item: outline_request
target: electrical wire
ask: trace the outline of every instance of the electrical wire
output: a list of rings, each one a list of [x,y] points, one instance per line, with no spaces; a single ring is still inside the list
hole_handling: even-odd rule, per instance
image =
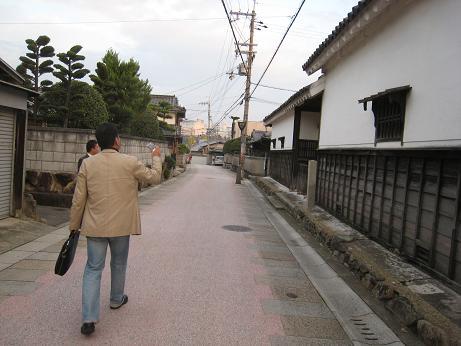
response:
[[[63,21],[59,22],[0,22],[0,25],[68,25],[91,24],[107,24],[130,23],[138,23],[161,22],[167,22],[190,21],[210,21],[225,20],[225,17],[205,17],[201,18],[162,18],[131,20],[112,20],[88,21],[71,21],[67,22]]]
[[[284,91],[291,92],[297,92],[297,90],[288,89],[265,85],[263,84],[259,84],[260,88],[261,87],[272,89]],[[252,85],[256,85],[256,83],[251,83]]]
[[[239,47],[237,38],[236,37],[234,29],[226,6],[224,2],[224,0],[221,0],[221,2],[224,8],[229,24],[231,28],[235,43],[239,54],[243,64],[246,68],[246,65]]]
[[[297,11],[294,16],[293,16],[291,21],[275,51],[265,69],[255,86],[252,91],[250,95],[250,97],[252,96],[262,80],[270,66],[279,50],[289,31],[299,14],[306,0],[302,0],[302,1]]]

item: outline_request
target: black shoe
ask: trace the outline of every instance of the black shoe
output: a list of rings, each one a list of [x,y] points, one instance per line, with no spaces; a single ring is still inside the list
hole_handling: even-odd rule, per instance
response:
[[[118,309],[122,306],[126,304],[128,301],[128,297],[127,295],[123,295],[122,302],[120,305],[115,307],[111,306],[110,305],[110,309]]]
[[[83,323],[82,327],[81,328],[81,333],[84,335],[88,335],[92,334],[95,330],[95,325],[92,321],[91,323]]]

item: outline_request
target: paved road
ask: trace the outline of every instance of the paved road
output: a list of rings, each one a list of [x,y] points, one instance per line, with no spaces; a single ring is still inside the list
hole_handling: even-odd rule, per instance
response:
[[[130,299],[128,304],[119,310],[109,310],[109,268],[103,274],[101,322],[97,324],[96,333],[88,338],[80,334],[81,281],[85,259],[85,247],[80,248],[71,271],[64,277],[58,277],[47,271],[37,278],[10,278],[11,282],[24,279],[24,287],[34,286],[22,295],[10,296],[0,302],[0,343],[4,345],[104,344],[121,345],[346,345],[351,344],[344,331],[262,212],[257,201],[245,186],[235,186],[233,174],[221,168],[197,164],[198,159],[194,158],[194,163],[187,173],[168,183],[145,192],[141,198],[143,236],[132,237],[126,291]],[[60,244],[42,251],[22,264],[33,269],[41,260],[48,260],[49,268]]]

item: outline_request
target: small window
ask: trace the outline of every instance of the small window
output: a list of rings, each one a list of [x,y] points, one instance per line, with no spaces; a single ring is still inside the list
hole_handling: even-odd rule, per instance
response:
[[[280,141],[281,149],[285,149],[284,148],[285,137],[279,137],[278,140]]]
[[[272,144],[272,148],[275,149],[276,147],[276,141],[278,140],[275,139],[273,139],[271,140]]]
[[[380,142],[399,141],[403,141],[403,135],[405,118],[406,96],[411,87],[405,86],[406,87],[393,88],[358,101],[364,104],[364,109],[367,110],[367,102],[372,101],[372,111],[374,115],[375,135],[375,143]]]

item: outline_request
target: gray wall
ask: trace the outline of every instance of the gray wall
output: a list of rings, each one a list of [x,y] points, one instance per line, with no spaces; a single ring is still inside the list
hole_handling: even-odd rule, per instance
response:
[[[42,172],[61,173],[76,173],[78,159],[86,153],[86,144],[88,140],[95,139],[94,131],[90,130],[74,129],[52,128],[30,127],[27,132],[26,170],[33,170]],[[135,156],[141,161],[147,164],[151,164],[151,155],[146,145],[153,140],[143,138],[121,135],[122,144],[122,148],[121,152],[127,154]],[[152,141],[162,147],[162,160],[165,155],[170,155],[170,151],[165,141]]]

